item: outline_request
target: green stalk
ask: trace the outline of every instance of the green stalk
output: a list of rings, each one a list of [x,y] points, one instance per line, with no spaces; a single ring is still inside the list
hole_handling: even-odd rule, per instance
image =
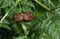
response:
[[[44,8],[49,11],[51,11],[51,9],[46,6],[39,1],[37,0],[33,0]]]

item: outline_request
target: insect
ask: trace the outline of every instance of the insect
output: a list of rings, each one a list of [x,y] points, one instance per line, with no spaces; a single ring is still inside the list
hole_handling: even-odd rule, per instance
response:
[[[24,20],[24,21],[28,21],[33,20],[34,16],[32,12],[24,12],[24,14],[22,14],[18,13],[14,15],[14,21],[19,22],[20,22]]]
[[[18,13],[14,15],[14,21],[19,22],[23,21],[23,15],[19,13]]]
[[[23,16],[23,18],[25,21],[29,21],[33,19],[34,17],[33,13],[31,12],[25,12]]]

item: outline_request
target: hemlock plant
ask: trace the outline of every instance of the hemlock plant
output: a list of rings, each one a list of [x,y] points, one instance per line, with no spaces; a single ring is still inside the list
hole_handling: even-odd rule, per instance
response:
[[[0,0],[0,39],[60,39],[60,0]],[[23,12],[32,12],[34,16],[34,19],[30,21],[26,22],[26,21],[19,22],[15,22],[13,16],[15,15],[13,14],[18,14],[18,13],[22,14],[26,14]]]

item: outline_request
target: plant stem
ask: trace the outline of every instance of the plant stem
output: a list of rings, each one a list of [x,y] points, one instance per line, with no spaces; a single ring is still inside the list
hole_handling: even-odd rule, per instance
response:
[[[8,14],[8,12],[7,12],[0,21],[2,22]]]
[[[44,8],[49,11],[51,11],[51,9],[46,6],[39,1],[37,0],[33,0]]]

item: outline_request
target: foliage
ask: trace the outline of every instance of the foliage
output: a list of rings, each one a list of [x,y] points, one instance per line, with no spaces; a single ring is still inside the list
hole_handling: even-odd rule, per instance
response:
[[[60,0],[0,0],[0,39],[60,39]],[[25,21],[19,22],[15,22],[13,19],[14,14],[21,12],[19,13],[29,12],[33,12],[33,13],[35,17],[32,21],[26,22]]]

